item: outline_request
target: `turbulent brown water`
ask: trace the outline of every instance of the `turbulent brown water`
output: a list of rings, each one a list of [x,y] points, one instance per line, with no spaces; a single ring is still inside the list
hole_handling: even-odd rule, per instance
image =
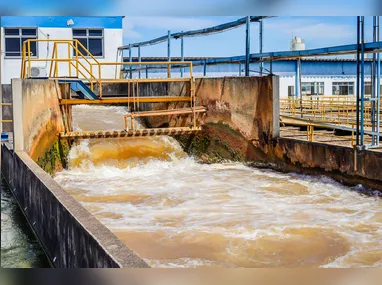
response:
[[[239,163],[211,164],[200,164],[183,152],[177,141],[169,137],[82,141],[71,149],[69,159],[70,168],[56,175],[55,179],[60,184],[124,242],[154,267],[376,267],[382,265],[382,201],[376,196],[367,196],[359,193],[359,187],[350,188],[335,182],[329,178],[279,173],[274,171],[251,168]],[[73,109],[75,127],[87,130],[123,128],[123,108],[111,107],[90,107],[84,106]]]

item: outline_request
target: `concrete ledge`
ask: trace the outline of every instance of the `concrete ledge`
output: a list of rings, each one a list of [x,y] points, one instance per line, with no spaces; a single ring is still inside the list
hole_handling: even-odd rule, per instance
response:
[[[56,267],[77,267],[90,268],[105,267],[148,268],[148,264],[130,249],[84,208],[35,163],[25,152],[13,152],[4,143],[1,148],[2,154],[2,174],[11,187],[13,193],[52,264]]]

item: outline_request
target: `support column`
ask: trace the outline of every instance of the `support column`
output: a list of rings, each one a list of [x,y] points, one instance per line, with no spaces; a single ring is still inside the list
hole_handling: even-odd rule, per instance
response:
[[[246,49],[245,56],[246,54],[245,69],[245,76],[249,76],[249,72],[250,58],[250,16],[247,16],[246,21]]]
[[[360,95],[360,52],[361,48],[360,46],[361,38],[360,34],[361,18],[360,16],[357,16],[357,60],[356,58],[357,64],[357,69],[356,88],[357,88],[356,95],[356,146],[360,145],[359,144],[359,138],[360,134],[359,132],[360,128],[359,121],[360,117],[359,115]]]
[[[377,79],[376,70],[376,54],[374,51],[373,54],[371,66],[371,101],[371,118],[372,132],[376,132],[376,97],[377,99],[376,92]],[[377,34],[377,16],[373,16],[373,42],[376,42]],[[376,143],[376,136],[372,134],[372,140],[371,145],[375,145]]]
[[[295,83],[295,96],[297,97],[301,97],[301,92],[300,79],[301,73],[300,58],[296,60],[296,66]]]
[[[364,45],[364,16],[361,16],[361,108],[360,113],[361,111],[360,126],[360,143],[363,147],[364,143],[364,105],[365,85],[365,70],[364,66],[365,62]]]
[[[207,66],[206,59],[204,59],[203,70],[203,76],[206,76],[207,70]]]
[[[168,62],[172,61],[171,60],[171,32],[169,29],[168,33],[167,44],[167,54]],[[168,65],[167,74],[169,79],[171,76],[171,67],[172,66]]]
[[[380,56],[380,52],[378,52],[377,55],[377,66],[376,70],[377,74],[377,95],[377,109],[376,132],[379,133],[380,131],[380,127],[381,119],[380,121],[381,105],[381,82],[380,77],[381,67]],[[379,43],[380,39],[380,16],[377,16],[377,40]],[[379,145],[380,143],[380,136],[377,136],[377,139],[376,144]]]
[[[139,45],[138,48],[138,61],[141,62],[141,50]],[[138,74],[139,74],[139,78],[141,78],[141,65],[139,65],[139,69]]]
[[[183,63],[184,59],[184,40],[182,36],[181,38],[181,60]],[[185,76],[184,75],[184,67],[181,67],[180,71],[181,73],[181,77]]]
[[[261,19],[259,22],[259,53],[262,53],[263,51],[263,22]],[[260,62],[259,70],[260,74],[261,77],[263,74],[263,62]]]
[[[131,44],[129,44],[129,62],[132,62],[132,51]],[[132,66],[130,63],[129,70],[129,78],[132,79]]]

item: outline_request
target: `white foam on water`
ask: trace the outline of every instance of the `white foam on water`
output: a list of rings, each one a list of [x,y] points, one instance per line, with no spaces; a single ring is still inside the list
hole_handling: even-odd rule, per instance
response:
[[[339,267],[366,266],[381,266],[378,254],[382,248],[382,203],[380,198],[362,195],[353,188],[344,186],[326,177],[302,175],[294,173],[280,173],[275,171],[248,167],[240,163],[200,164],[194,159],[186,155],[177,141],[169,137],[111,140],[85,140],[74,146],[69,153],[70,168],[57,174],[55,180],[76,197],[113,232],[142,233],[144,238],[154,233],[160,235],[159,242],[167,240],[170,251],[159,258],[146,258],[151,265],[157,267],[244,266],[298,266],[299,262],[306,266]],[[186,246],[202,246],[214,252],[209,258],[187,256],[171,258],[171,250],[180,244]],[[82,106],[82,119],[89,108],[93,112],[98,109]],[[296,253],[290,253],[290,247],[295,247]],[[105,202],[98,197],[110,197]],[[107,216],[109,212],[119,216]],[[369,252],[369,256],[362,253]]]

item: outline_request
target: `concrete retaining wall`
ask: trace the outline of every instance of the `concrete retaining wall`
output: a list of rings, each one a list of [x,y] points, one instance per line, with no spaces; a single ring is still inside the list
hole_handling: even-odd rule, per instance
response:
[[[149,267],[146,263],[124,244],[61,187],[31,159],[26,152],[13,152],[3,143],[2,148],[2,174],[10,185],[11,189],[27,219],[38,238],[49,259],[55,267]]]

